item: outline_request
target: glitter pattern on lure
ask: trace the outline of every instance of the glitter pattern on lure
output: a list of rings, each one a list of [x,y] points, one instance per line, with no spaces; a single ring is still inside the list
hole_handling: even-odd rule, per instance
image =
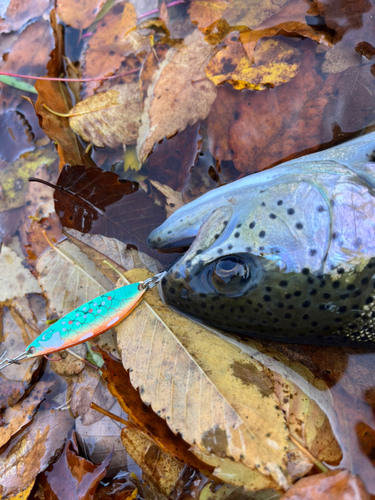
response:
[[[144,294],[161,280],[165,273],[165,271],[145,281],[127,285],[101,295],[89,301],[72,311],[49,327],[28,346],[23,353],[12,359],[7,358],[0,361],[0,370],[13,363],[19,364],[21,360],[46,355],[58,351],[63,350],[91,339],[115,326],[131,313],[141,300]]]

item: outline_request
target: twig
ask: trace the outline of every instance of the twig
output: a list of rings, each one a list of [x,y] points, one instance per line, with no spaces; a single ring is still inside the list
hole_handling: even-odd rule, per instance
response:
[[[290,434],[289,436],[292,442],[297,446],[299,450],[303,453],[310,459],[312,463],[318,467],[323,473],[328,472],[328,468],[324,466],[324,464],[312,455],[301,443]]]
[[[102,408],[93,402],[90,404],[90,408],[91,408],[114,420],[127,426],[129,425],[129,422],[114,414]]]

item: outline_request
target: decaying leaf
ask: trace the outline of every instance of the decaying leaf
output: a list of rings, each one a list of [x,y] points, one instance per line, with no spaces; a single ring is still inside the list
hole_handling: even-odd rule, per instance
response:
[[[336,500],[340,499],[361,500],[370,500],[370,496],[367,491],[360,478],[353,475],[347,470],[333,470],[326,473],[314,475],[306,478],[303,478],[294,485],[282,496],[280,500],[315,500],[319,497],[319,500]]]
[[[137,18],[134,6],[130,3],[118,3],[97,23],[94,34],[90,38],[85,49],[83,56],[83,65],[82,74],[83,78],[98,78],[111,75],[119,69],[126,56],[120,52],[114,51],[112,45],[118,43],[128,32],[132,28],[136,25]],[[100,81],[87,82],[84,88],[85,97],[92,95],[95,90],[100,87]]]
[[[39,220],[32,220],[27,232],[27,243],[26,250],[28,254],[28,263],[31,268],[34,269],[38,258],[47,250],[51,248],[45,236],[47,236],[48,240],[56,244],[66,238],[62,233],[60,220],[54,211],[46,216],[48,217],[43,217],[44,213],[42,214],[42,218]],[[40,182],[35,184],[43,186]],[[46,188],[51,192],[51,188]],[[39,216],[39,211],[36,215],[34,216]],[[45,208],[42,205],[42,210]]]
[[[255,379],[263,377],[261,365],[204,328],[173,312],[163,304],[157,294],[151,292],[131,315],[117,327],[119,348],[121,349],[124,367],[131,370],[130,376],[133,386],[139,389],[143,402],[151,405],[155,412],[164,418],[174,433],[180,433],[187,443],[195,444],[201,450],[221,457],[226,456],[270,476],[283,487],[287,486],[286,469],[287,461],[286,450],[290,447],[284,415],[280,410],[272,388],[272,383],[266,378],[262,386],[246,384],[233,375],[233,364],[249,364]],[[131,271],[125,275],[132,281],[146,278],[147,272]]]
[[[20,30],[19,29],[30,20],[30,8],[32,8],[32,17],[37,18],[43,14],[46,11],[50,4],[50,0],[33,0],[29,1],[25,0],[11,0],[8,5],[3,19],[0,19],[0,31],[1,33]]]
[[[23,261],[14,251],[3,245],[0,254],[0,266],[1,270],[0,281],[0,303],[15,297],[21,297],[29,293],[40,293],[41,291],[37,281],[27,268],[23,267]]]
[[[17,493],[26,489],[34,479],[39,472],[45,470],[64,444],[65,440],[73,425],[74,421],[67,411],[55,411],[52,409],[45,409],[39,408],[31,424],[20,432],[3,451],[0,457],[0,471],[1,477],[0,490],[0,494],[5,496]]]
[[[73,433],[71,439],[67,440],[63,451],[59,459],[44,472],[40,473],[37,479],[37,487],[43,491],[47,497],[52,498],[64,499],[72,498],[86,500],[92,499],[101,479],[105,477],[107,469],[111,461],[113,454],[112,450],[101,464],[95,465],[79,455],[76,433]]]
[[[278,39],[272,39],[260,40],[256,45],[253,56],[254,61],[250,60],[245,52],[242,43],[238,42],[236,34],[232,33],[229,37],[229,41],[225,40],[223,43],[223,48],[216,54],[211,59],[205,70],[207,77],[217,85],[219,85],[227,81],[232,84],[235,89],[242,90],[247,88],[253,90],[261,90],[280,85],[290,80],[296,76],[300,66],[300,52],[295,48]]]
[[[169,454],[161,450],[157,444],[145,433],[136,428],[129,426],[122,429],[121,435],[122,443],[127,451],[141,468],[148,480],[147,482],[151,482],[157,489],[161,493],[168,497],[172,492],[185,465],[176,460]]]
[[[34,151],[23,154],[19,159],[14,162],[7,165],[7,167],[0,172],[0,184],[2,187],[3,196],[0,200],[0,211],[4,211],[19,207],[24,205],[29,186],[28,181],[28,177],[33,176],[39,167],[49,167],[56,161],[56,154],[50,147],[43,149],[35,149]]]
[[[69,121],[71,128],[86,141],[92,143],[98,147],[102,147],[107,146],[113,148],[125,145],[135,144],[137,140],[139,127],[141,120],[141,102],[138,82],[114,86],[106,92],[96,94],[77,104],[71,111]]]
[[[43,254],[39,259],[37,265],[37,269],[39,282],[43,290],[50,302],[50,307],[61,317],[91,299],[108,291],[112,288],[112,284],[110,280],[103,275],[86,255],[78,249],[75,245],[68,241],[63,241],[56,248],[52,248]]]
[[[184,46],[179,49],[173,48],[169,49],[164,60],[161,64],[152,85],[149,86],[148,95],[145,102],[138,142],[138,157],[143,162],[152,151],[154,145],[165,137],[170,137],[177,133],[183,131],[188,125],[192,126],[200,119],[206,119],[216,95],[215,85],[206,78],[204,69],[214,49],[203,38],[197,29],[193,34],[186,37]]]
[[[99,13],[101,8],[104,4],[106,0],[81,0],[72,2],[68,0],[57,0],[56,5],[56,11],[60,18],[65,24],[77,29],[82,30],[88,28],[93,22]]]
[[[53,357],[51,357],[51,369],[58,375],[65,377],[71,377],[75,376],[79,374],[85,369],[86,365],[83,360],[78,358],[71,353],[74,353],[84,359],[86,358],[87,351],[86,344],[84,343],[69,348],[69,352],[63,351],[57,354]],[[54,357],[58,360],[53,361]]]
[[[185,204],[183,200],[182,195],[180,192],[174,190],[167,185],[163,185],[158,182],[154,180],[150,180],[151,184],[159,190],[166,198],[166,212],[168,217],[178,209]]]

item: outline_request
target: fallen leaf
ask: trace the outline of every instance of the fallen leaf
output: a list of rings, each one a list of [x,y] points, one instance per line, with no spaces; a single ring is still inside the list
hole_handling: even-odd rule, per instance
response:
[[[83,361],[72,354],[73,352],[85,360],[87,352],[86,344],[84,343],[69,348],[69,352],[67,351],[62,351],[51,356],[51,369],[58,375],[62,377],[73,377],[81,373],[85,369],[86,365]],[[53,361],[53,359],[57,359],[57,361]]]
[[[154,78],[153,84],[148,87],[148,96],[145,101],[141,127],[139,131],[138,148],[138,157],[143,163],[152,151],[154,145],[165,137],[169,138],[178,132],[182,132],[187,126],[192,126],[200,119],[206,119],[216,95],[215,85],[207,79],[204,73],[204,69],[214,49],[204,41],[197,29],[193,34],[188,36],[185,40],[185,45],[178,50],[174,48],[169,49]]]
[[[97,167],[88,168],[77,165],[63,169],[58,180],[58,188],[54,194],[56,212],[59,216],[64,227],[77,229],[84,233],[99,234],[108,237],[114,237],[154,257],[169,263],[172,258],[167,254],[161,254],[148,248],[146,241],[151,231],[165,220],[165,211],[154,203],[152,199],[139,187],[137,183],[120,179],[115,173],[104,171]]]
[[[108,91],[94,95],[78,103],[70,112],[69,124],[74,131],[82,137],[85,141],[93,143],[96,147],[102,147],[107,146],[111,148],[115,148],[119,146],[135,144],[137,140],[139,127],[141,120],[141,102],[138,83],[131,83],[114,86]]]
[[[137,19],[134,6],[130,3],[118,3],[97,24],[94,32],[87,43],[83,53],[82,74],[83,78],[98,78],[114,74],[120,67],[127,55],[112,50],[112,45],[124,38],[128,31],[136,25]],[[91,96],[100,85],[100,81],[93,81],[85,84],[84,93],[85,97]]]
[[[150,292],[130,317],[126,318],[116,329],[124,367],[131,370],[130,377],[132,385],[139,390],[143,401],[167,421],[168,425],[175,434],[180,433],[184,440],[205,452],[221,457],[225,456],[272,477],[282,487],[287,487],[286,470],[287,458],[286,454],[289,444],[284,415],[280,410],[270,382],[268,387],[244,384],[234,376],[231,366],[235,363],[249,363],[255,377],[261,374],[261,365],[250,357],[241,355],[240,351],[211,332],[172,311],[162,303],[157,293]],[[140,271],[131,271],[125,274],[131,282],[145,278],[148,273]],[[148,348],[140,350],[140,344]],[[148,369],[141,368],[146,362]],[[194,404],[198,398],[199,404]]]
[[[56,161],[56,155],[52,148],[48,147],[43,149],[36,149],[23,155],[16,161],[8,164],[0,173],[0,184],[2,187],[3,197],[0,201],[0,211],[5,211],[23,206],[26,200],[26,196],[29,189],[28,177],[33,176],[39,167],[50,167]]]
[[[73,107],[69,91],[64,82],[58,81],[38,80],[35,85],[38,94],[38,98],[35,104],[35,111],[38,117],[40,126],[48,137],[53,141],[57,141],[57,149],[60,159],[60,169],[66,164],[73,164],[93,165],[92,161],[88,155],[84,153],[83,149],[75,133],[70,129],[68,118],[55,115],[46,109],[45,104],[49,108],[58,113],[65,114]],[[47,64],[47,77],[60,77],[65,74],[63,57],[64,55],[64,46],[63,29],[62,25],[57,24],[55,11],[51,11],[51,24],[54,29],[55,43],[55,47],[51,53],[50,58]],[[46,58],[45,58],[42,65],[45,65]]]
[[[326,473],[315,475],[301,479],[294,485],[282,496],[280,500],[314,500],[318,498],[321,500],[336,500],[340,499],[361,500],[370,500],[370,496],[367,491],[360,478],[352,475],[348,470],[333,470]]]
[[[100,482],[106,476],[106,470],[110,464],[113,454],[113,450],[100,465],[95,465],[79,455],[76,432],[73,432],[72,437],[67,440],[63,451],[59,459],[37,477],[36,487],[41,488],[48,498],[55,499],[60,499],[93,500],[95,492]]]
[[[3,245],[0,252],[0,267],[2,271],[0,278],[0,302],[4,302],[15,297],[21,297],[29,293],[40,293],[41,291],[37,281],[27,268],[24,268],[23,261],[14,251]]]
[[[50,0],[34,0],[31,2],[23,0],[11,0],[6,9],[4,16],[0,21],[0,33],[6,33],[12,31],[17,31],[30,20],[30,8],[32,8],[32,18],[38,18],[46,11],[50,4]]]
[[[152,153],[147,160],[147,168],[149,177],[154,180],[160,183],[168,186],[174,190],[181,191],[187,183],[193,168],[199,158],[203,143],[203,138],[201,132],[202,125],[199,120],[195,125],[188,127],[181,133],[179,133],[169,139],[165,138],[159,143],[155,145]]]
[[[50,391],[53,384],[50,382],[39,381],[37,384],[24,400],[11,407],[6,409],[3,415],[3,424],[0,428],[0,447],[3,447],[11,438],[16,433],[31,422],[40,404],[43,400],[47,392]]]
[[[160,448],[191,467],[205,472],[207,476],[214,469],[200,460],[189,450],[190,445],[184,441],[180,435],[175,435],[170,429],[163,418],[156,414],[151,407],[144,404],[141,399],[139,393],[132,385],[130,381],[129,372],[125,370],[121,362],[105,352],[101,350],[100,352],[105,362],[102,368],[103,379],[107,382],[109,391],[115,396],[121,407],[128,415],[137,427],[148,435],[153,438]]]
[[[207,76],[216,86],[228,81],[235,89],[240,90],[246,89],[257,90],[262,90],[283,84],[295,77],[298,72],[300,65],[300,52],[295,48],[278,39],[270,39],[260,40],[256,45],[253,55],[253,61],[249,59],[241,42],[239,42],[236,33],[231,33],[228,38],[224,40],[222,47],[211,59],[205,70]]]
[[[324,81],[317,71],[317,64],[314,45],[310,40],[302,40],[299,47],[302,54],[302,62],[298,75],[287,84],[258,93],[249,93],[237,107],[237,119],[231,126],[229,136],[229,143],[233,153],[233,161],[237,171],[249,173],[258,171],[292,157],[296,157],[318,149],[321,144],[327,143],[333,139],[332,127],[334,123],[323,120],[323,114],[326,106],[334,97],[334,87],[338,75],[331,75]],[[290,95],[296,96],[291,106]]]
[[[0,132],[3,139],[0,144],[0,159],[7,162],[13,162],[23,154],[28,151],[32,151],[35,147],[34,138],[29,125],[22,114],[15,109],[9,109],[0,115]]]
[[[198,25],[199,28],[203,30],[215,22],[224,17],[227,22],[231,25],[243,25],[249,28],[254,29],[265,20],[278,12],[288,0],[282,0],[275,4],[270,0],[254,0],[251,5],[251,10],[246,0],[229,0],[231,1],[221,0],[217,1],[211,0],[206,1],[200,0],[192,0],[189,7],[189,14],[192,22]]]
[[[263,490],[257,495],[252,492],[244,491],[243,487],[239,487],[228,484],[224,484],[211,490],[212,485],[208,484],[202,489],[200,493],[199,500],[233,500],[231,499],[240,500],[280,500],[281,495],[272,490],[267,491]]]
[[[152,484],[161,493],[167,497],[169,497],[173,491],[185,466],[170,455],[162,450],[148,435],[136,428],[129,426],[125,426],[122,430],[121,435],[122,443],[129,454],[141,468],[146,477],[147,482]]]
[[[185,205],[181,192],[175,191],[167,185],[163,185],[156,181],[150,179],[151,184],[163,194],[166,198],[166,207],[165,205],[166,210],[167,218],[173,213],[181,207]]]
[[[65,233],[73,243],[79,247],[101,270],[108,277],[116,284],[118,280],[118,274],[113,272],[109,267],[103,264],[103,260],[107,259],[122,272],[135,268],[144,268],[155,274],[163,270],[163,266],[156,260],[146,254],[127,247],[127,245],[114,238],[108,238],[104,236],[98,235],[83,234],[73,229],[65,229]]]
[[[56,11],[60,19],[67,25],[79,30],[83,30],[89,27],[95,20],[106,0],[79,0],[79,4],[75,1],[71,3],[69,0],[57,0],[56,5]]]
[[[38,473],[46,469],[54,458],[59,452],[64,444],[65,440],[73,425],[74,421],[67,411],[56,411],[40,407],[31,424],[25,428],[12,440],[8,446],[3,448],[0,457],[0,472],[2,479],[0,486],[0,495],[8,496],[17,493],[26,489],[34,479]]]
[[[60,318],[74,309],[86,302],[112,289],[112,284],[97,268],[90,259],[73,244],[68,241],[63,241],[58,246],[58,251],[52,248],[43,254],[39,259],[37,264],[37,268],[39,283],[48,299],[52,310],[56,312]],[[72,293],[67,293],[68,289]]]
[[[6,497],[6,500],[26,500],[28,499],[31,492],[35,483],[35,478],[34,478],[28,487],[22,491],[15,495],[9,496]],[[0,496],[0,500],[2,500],[5,498],[2,496]]]
[[[361,62],[361,56],[354,51],[348,51],[346,47],[335,46],[335,47],[327,51],[325,55],[325,59],[322,65],[322,70],[324,73],[333,74],[340,73],[350,68],[359,66]]]

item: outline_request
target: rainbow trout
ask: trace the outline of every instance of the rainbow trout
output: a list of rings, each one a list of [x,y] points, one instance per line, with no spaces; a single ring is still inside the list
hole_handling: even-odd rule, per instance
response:
[[[176,211],[166,222],[152,232],[148,241],[151,248],[168,249],[192,243],[189,249],[169,271],[162,283],[163,296],[169,305],[210,325],[239,334],[286,342],[375,346],[375,131],[326,151],[309,155],[239,180],[210,192]]]

